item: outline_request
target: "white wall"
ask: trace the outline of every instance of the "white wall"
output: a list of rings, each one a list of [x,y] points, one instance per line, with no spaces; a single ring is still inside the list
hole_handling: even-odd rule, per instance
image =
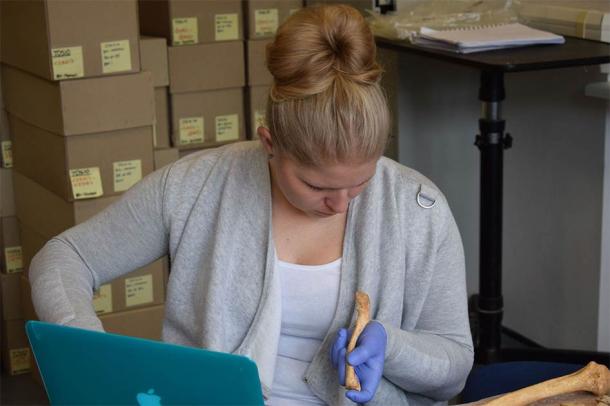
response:
[[[599,317],[601,237],[605,116],[605,102],[584,96],[585,85],[601,79],[598,68],[571,68],[558,70],[507,74],[506,79],[507,99],[503,106],[508,129],[515,139],[513,148],[505,152],[504,245],[503,278],[505,305],[505,325],[546,346],[560,348],[596,350],[597,346]],[[468,291],[478,292],[478,262],[479,152],[473,145],[480,108],[478,93],[479,74],[476,70],[418,56],[402,55],[400,59],[399,114],[399,154],[401,162],[417,169],[432,179],[447,195],[463,237],[466,254]]]

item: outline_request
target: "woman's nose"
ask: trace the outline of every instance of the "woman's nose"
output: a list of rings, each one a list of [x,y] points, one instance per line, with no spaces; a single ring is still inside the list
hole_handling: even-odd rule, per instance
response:
[[[331,196],[326,197],[326,206],[330,209],[335,213],[343,213],[347,211],[350,199],[348,195],[348,190],[339,190]]]

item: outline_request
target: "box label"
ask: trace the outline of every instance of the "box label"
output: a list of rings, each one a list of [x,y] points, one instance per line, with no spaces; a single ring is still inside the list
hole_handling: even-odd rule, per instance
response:
[[[52,49],[52,56],[53,76],[55,80],[69,79],[74,78],[79,78],[84,76],[84,69],[82,51],[82,47],[80,46],[74,47],[56,48]]]
[[[278,9],[256,9],[255,12],[255,35],[258,37],[274,35],[278,28],[279,24]]]
[[[238,40],[239,38],[239,25],[238,14],[216,14],[215,17],[215,41]]]
[[[131,59],[130,44],[129,40],[118,40],[120,41],[103,42],[99,45],[101,49],[102,67],[104,74],[109,73],[129,71],[132,69]]]
[[[128,278],[125,281],[125,302],[127,307],[151,303],[153,302],[153,279],[151,274]]]
[[[12,168],[13,164],[12,149],[12,142],[10,141],[2,141],[1,143],[2,157],[2,167],[7,168]]]
[[[111,284],[105,284],[99,287],[101,288],[93,293],[93,306],[96,313],[97,314],[111,313],[113,311],[112,298],[112,288]]]
[[[119,161],[113,163],[114,183],[114,192],[122,192],[127,190],[142,179],[142,164],[141,160],[130,160],[128,161]]]
[[[97,167],[88,168],[70,169],[69,173],[71,182],[74,199],[83,199],[99,197],[103,195],[102,183],[99,168]]]
[[[10,371],[11,375],[15,375],[25,373],[31,371],[31,354],[29,348],[25,347],[25,348],[10,349],[9,352],[10,367]]]
[[[181,45],[198,44],[198,21],[196,17],[190,17],[188,18],[174,18],[172,21],[172,26],[173,30],[172,39],[173,45]]]
[[[238,114],[233,114],[229,115],[218,116],[215,118],[216,136],[216,141],[218,142],[238,140],[239,138],[239,118]]]
[[[204,117],[191,117],[189,118],[181,118],[179,121],[179,144],[184,145],[194,143],[200,143],[204,142]]]
[[[13,247],[4,247],[5,261],[5,268],[7,273],[14,273],[23,271],[23,265],[22,246],[15,246]]]

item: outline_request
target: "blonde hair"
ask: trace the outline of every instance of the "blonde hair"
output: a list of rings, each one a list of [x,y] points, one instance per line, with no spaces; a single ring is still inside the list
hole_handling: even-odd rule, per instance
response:
[[[379,158],[385,149],[388,137],[390,121],[386,98],[379,84],[382,70],[376,61],[376,48],[373,34],[361,14],[353,8],[345,5],[327,5],[301,9],[281,25],[273,42],[268,45],[266,51],[267,66],[274,79],[267,105],[266,120],[272,135],[274,148],[287,154],[301,164],[317,166],[330,162],[363,161]]]

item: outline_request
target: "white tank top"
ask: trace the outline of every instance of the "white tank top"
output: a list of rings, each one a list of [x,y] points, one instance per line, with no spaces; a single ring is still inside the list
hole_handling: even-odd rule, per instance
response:
[[[282,293],[282,309],[281,332],[271,396],[267,403],[272,406],[322,405],[326,404],[310,390],[303,378],[308,367],[326,335],[334,317],[339,293],[341,258],[328,264],[316,266],[300,265],[284,262],[276,258],[275,267],[280,276]]]

